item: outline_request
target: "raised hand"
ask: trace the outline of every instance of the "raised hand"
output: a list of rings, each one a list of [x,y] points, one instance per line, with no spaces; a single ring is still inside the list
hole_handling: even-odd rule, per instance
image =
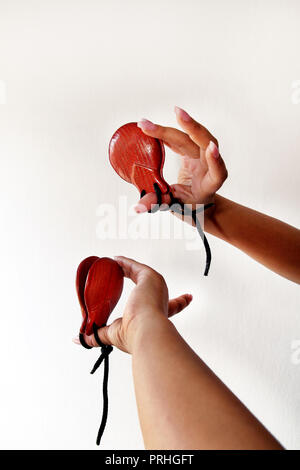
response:
[[[173,195],[184,203],[189,204],[206,204],[214,201],[214,196],[216,192],[227,178],[227,170],[223,160],[219,153],[217,140],[206,128],[197,122],[182,109],[175,107],[176,118],[183,131],[174,128],[161,126],[144,119],[138,122],[138,125],[145,134],[159,139],[176,153],[181,156],[182,162],[178,177],[178,184],[171,185]],[[144,212],[150,209],[152,204],[156,204],[156,196],[153,192],[142,197],[135,209],[137,213]],[[170,199],[168,195],[163,197],[163,203],[169,203]]]

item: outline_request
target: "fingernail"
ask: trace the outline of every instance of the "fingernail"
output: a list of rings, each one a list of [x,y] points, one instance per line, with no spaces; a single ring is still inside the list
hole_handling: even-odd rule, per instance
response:
[[[218,148],[214,142],[212,141],[210,141],[209,146],[208,145],[209,150],[215,159],[218,159],[219,157],[219,152]]]
[[[152,131],[156,130],[157,129],[157,125],[146,119],[141,119],[137,124],[137,126],[143,130]]]
[[[176,106],[175,106],[174,110],[175,110],[176,115],[182,120],[186,122],[192,121],[192,118],[187,112],[180,108]]]
[[[146,206],[142,204],[139,204],[134,207],[135,212],[139,213],[143,213],[147,211],[147,207]]]
[[[80,341],[78,335],[76,338],[75,336],[72,340],[74,343],[80,345]]]

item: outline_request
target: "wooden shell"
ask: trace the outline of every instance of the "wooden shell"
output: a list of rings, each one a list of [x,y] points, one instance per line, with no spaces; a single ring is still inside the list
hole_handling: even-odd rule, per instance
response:
[[[109,258],[101,258],[92,256],[82,261],[78,267],[76,279],[76,285],[77,293],[82,313],[83,321],[79,332],[90,336],[93,332],[93,326],[94,322],[99,327],[103,326],[107,321],[110,315],[114,309],[121,295],[123,288],[123,282],[124,274],[117,262]]]
[[[110,162],[116,172],[126,181],[135,185],[138,189],[140,193],[144,190],[147,192],[154,192],[154,187],[153,185],[156,181],[163,195],[169,191],[169,187],[163,177],[162,171],[165,157],[164,145],[160,140],[146,135],[137,127],[137,123],[128,123],[119,128],[112,137],[109,146],[109,156]]]

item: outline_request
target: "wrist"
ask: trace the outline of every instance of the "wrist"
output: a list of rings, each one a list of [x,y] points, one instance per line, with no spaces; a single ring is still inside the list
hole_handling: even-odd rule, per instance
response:
[[[210,208],[205,211],[204,216],[204,227],[205,231],[217,237],[222,238],[222,223],[224,220],[224,218],[219,216],[227,210],[227,206],[230,201],[223,197],[215,193],[214,201],[214,205]]]
[[[150,311],[146,313],[138,315],[131,323],[130,328],[128,335],[130,346],[130,350],[131,354],[133,354],[140,350],[141,346],[143,349],[147,343],[152,343],[153,337],[164,336],[170,329],[175,328],[168,318],[161,312],[155,311]]]

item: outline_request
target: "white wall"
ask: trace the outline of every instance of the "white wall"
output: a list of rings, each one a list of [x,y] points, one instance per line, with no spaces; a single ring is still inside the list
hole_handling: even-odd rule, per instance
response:
[[[97,354],[75,346],[71,340],[78,330],[81,318],[74,285],[75,271],[80,260],[92,254],[101,256],[128,255],[151,265],[165,275],[172,295],[188,292],[194,293],[194,301],[187,311],[174,320],[180,332],[196,351],[287,448],[300,448],[300,365],[292,362],[292,343],[300,339],[299,310],[299,290],[296,285],[270,272],[230,246],[210,237],[214,260],[208,279],[202,277],[204,252],[185,251],[185,241],[99,240],[96,232],[99,221],[96,211],[102,202],[117,204],[120,196],[128,194],[130,205],[137,200],[137,191],[119,178],[108,164],[107,149],[110,136],[120,124],[145,117],[164,124],[175,125],[173,106],[177,105],[187,109],[217,136],[230,176],[220,194],[299,226],[299,134],[300,104],[292,89],[293,82],[300,78],[299,46],[300,42],[300,5],[297,0],[281,1],[133,1],[32,1],[0,0],[0,79],[7,98],[0,101],[1,206],[1,286],[1,415],[0,448],[93,449],[101,408],[101,375],[89,376],[89,370]],[[116,350],[111,357],[109,422],[103,440],[103,449],[135,449],[143,447],[135,406],[129,357]],[[174,183],[178,164],[177,157],[168,152],[167,180]],[[120,314],[131,286],[128,282],[115,314]],[[152,215],[166,224],[170,214]]]

